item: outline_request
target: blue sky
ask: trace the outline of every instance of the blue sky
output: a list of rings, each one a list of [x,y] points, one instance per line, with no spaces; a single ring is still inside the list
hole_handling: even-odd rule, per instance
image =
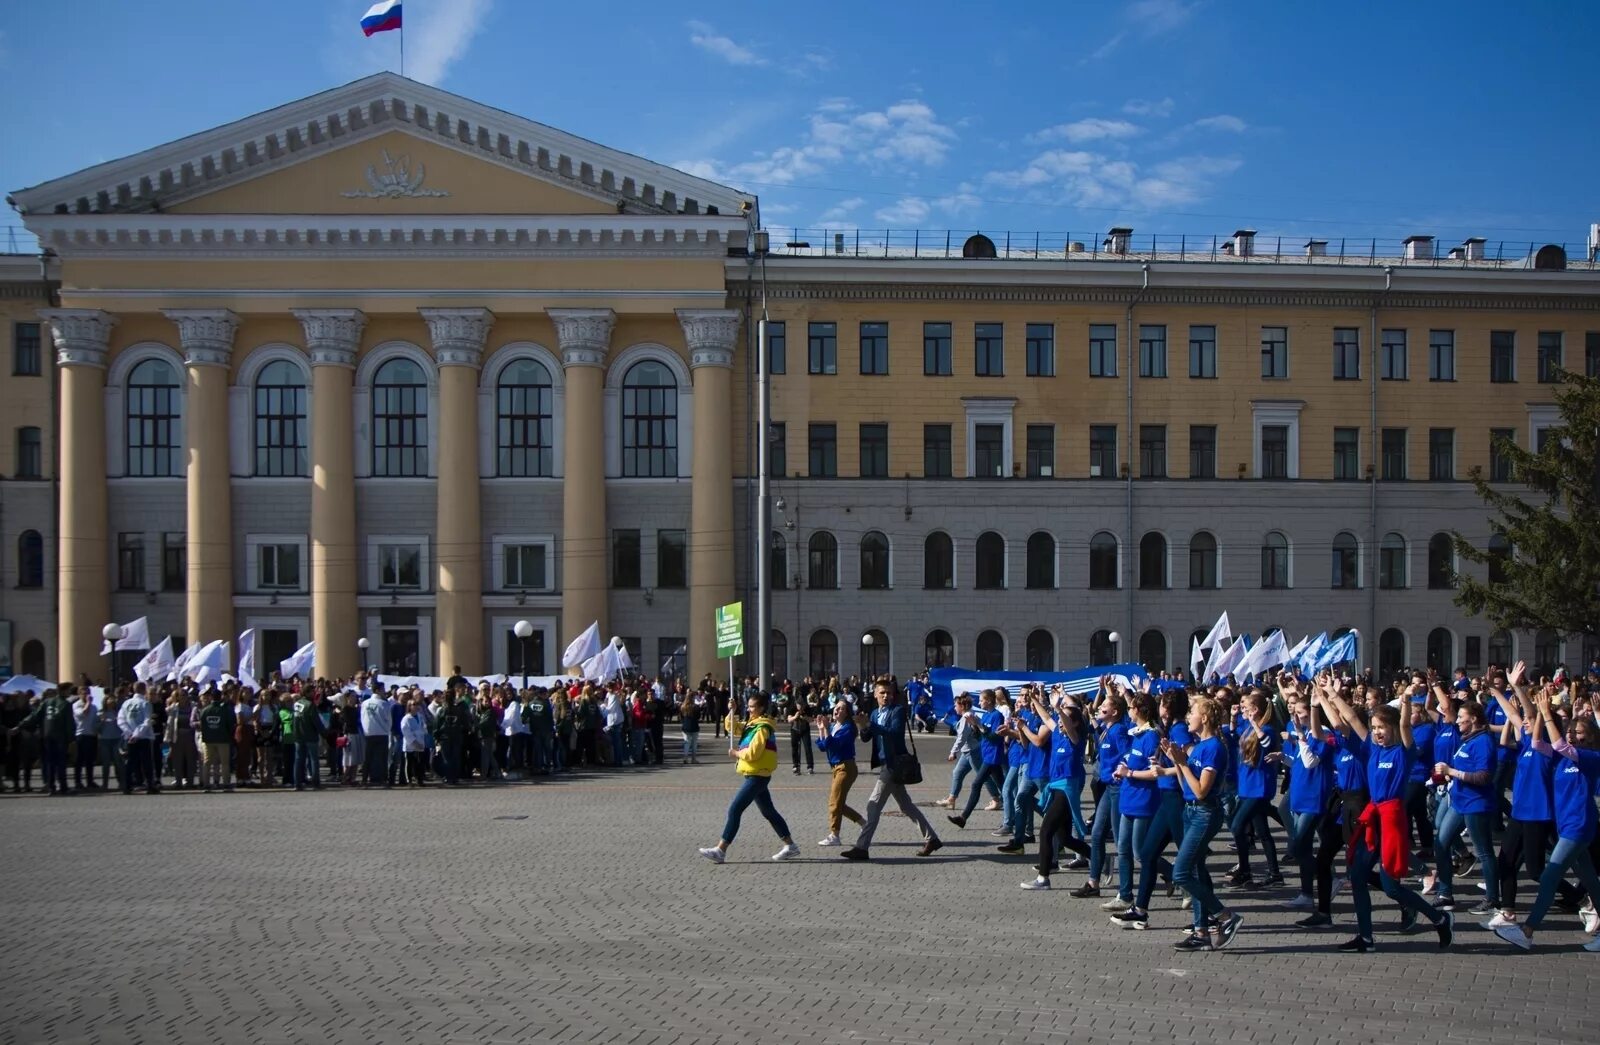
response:
[[[1600,3],[1580,2],[1267,3],[1254,0],[1126,0],[1114,3],[958,3],[554,4],[505,0],[407,0],[407,73],[451,91],[759,194],[769,226],[1016,230],[1093,239],[1113,224],[1203,240],[1248,225],[1268,236],[1397,240],[1411,232],[1438,235],[1446,246],[1474,233],[1516,244],[1553,241],[1580,247],[1600,209],[1593,187],[1600,160],[1593,47],[1600,34]],[[356,25],[369,0],[64,0],[56,5],[8,3],[0,13],[0,97],[7,99],[7,133],[0,148],[0,187],[12,190],[195,132],[398,64],[397,33],[364,39]]]

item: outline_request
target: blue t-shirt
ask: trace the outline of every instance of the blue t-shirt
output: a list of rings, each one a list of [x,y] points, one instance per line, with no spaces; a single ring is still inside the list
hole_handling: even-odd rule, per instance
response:
[[[1560,838],[1587,844],[1593,839],[1596,829],[1596,808],[1593,794],[1600,783],[1600,750],[1577,749],[1578,761],[1560,757],[1555,760],[1552,794],[1557,832]]]
[[[1486,720],[1490,732],[1494,739],[1491,745],[1491,765],[1497,767],[1511,757],[1509,751],[1500,745],[1499,738],[1502,726],[1506,723],[1508,716],[1497,700],[1491,696],[1484,708]]]
[[[1188,746],[1192,739],[1185,722],[1179,721],[1171,724],[1167,730],[1167,738],[1174,744],[1182,746]],[[1181,787],[1177,775],[1168,776],[1164,775],[1158,779],[1158,789],[1177,791]],[[1160,766],[1170,768],[1174,764],[1162,754],[1159,758]]]
[[[1236,785],[1239,771],[1240,760],[1239,755],[1239,740],[1247,726],[1242,714],[1236,713],[1230,722],[1225,722],[1219,733],[1219,739],[1223,742],[1228,760],[1224,778],[1229,784]]]
[[[847,762],[855,761],[857,730],[853,721],[847,719],[844,723],[837,725],[831,736],[824,732],[819,732],[816,742],[817,747],[825,753],[830,766],[835,766]]]
[[[1369,739],[1364,740],[1353,737],[1349,739],[1349,746],[1365,764],[1370,803],[1376,803],[1404,798],[1411,757],[1408,749],[1397,743],[1390,746],[1380,746]]]
[[[1205,802],[1219,801],[1221,778],[1227,771],[1227,751],[1222,741],[1216,736],[1198,741],[1189,750],[1186,763],[1193,774],[1199,779],[1207,768],[1213,770],[1214,778]],[[1181,789],[1186,801],[1196,801],[1196,796],[1186,778],[1180,774]]]
[[[1412,726],[1413,746],[1413,760],[1409,780],[1418,783],[1427,783],[1431,777],[1433,765],[1432,759],[1434,752],[1436,728],[1430,721]],[[1407,709],[1402,709],[1402,714],[1409,713]]]
[[[1111,783],[1116,766],[1121,760],[1127,749],[1129,740],[1128,733],[1129,727],[1126,719],[1119,719],[1102,732],[1099,739],[1098,751],[1097,777],[1101,782]]]
[[[1333,747],[1322,738],[1308,732],[1294,733],[1284,743],[1284,755],[1289,764],[1289,800],[1291,813],[1320,813],[1325,807],[1333,786],[1334,772]],[[1320,760],[1308,769],[1301,760],[1300,753],[1303,746]]]
[[[1440,721],[1435,728],[1432,756],[1432,763],[1451,764],[1453,758],[1460,741],[1458,728],[1452,719],[1451,721]]]
[[[1121,815],[1132,817],[1146,817],[1153,816],[1160,802],[1159,791],[1156,780],[1128,778],[1122,781],[1119,805]],[[1152,768],[1159,755],[1160,731],[1154,728],[1148,728],[1136,733],[1130,732],[1128,747],[1123,756],[1123,762],[1130,770],[1143,771]]]
[[[1357,738],[1341,736],[1337,741],[1334,756],[1336,787],[1345,794],[1367,791],[1368,788],[1364,749],[1358,749],[1355,745]]]
[[[1553,756],[1539,753],[1533,749],[1532,736],[1524,725],[1520,738],[1512,784],[1511,814],[1514,819],[1525,822],[1548,821],[1554,819],[1552,793],[1553,769]]]
[[[1023,745],[1025,749],[1025,775],[1028,780],[1041,781],[1047,779],[1047,772],[1050,755],[1050,747],[1048,743],[1042,746],[1028,741],[1024,738]],[[1021,717],[1031,731],[1037,733],[1042,725],[1042,720],[1034,711],[1026,710],[1021,713]]]
[[[1269,726],[1259,734],[1258,759],[1253,767],[1242,756],[1242,746],[1245,738],[1254,734],[1253,726],[1246,721],[1241,727],[1237,794],[1239,798],[1250,798],[1259,799],[1272,797],[1277,781],[1278,767],[1266,759],[1268,755],[1281,749],[1280,737]]]
[[[1493,772],[1492,743],[1488,731],[1479,731],[1458,745],[1450,764],[1453,769],[1466,772]],[[1448,786],[1453,810],[1463,814],[1481,814],[1491,812],[1495,805],[1494,787],[1492,781],[1481,785],[1470,784],[1462,780],[1452,779]]]
[[[998,708],[987,711],[979,711],[978,718],[984,728],[979,747],[981,763],[985,766],[993,766],[999,764],[1005,739],[993,733],[1004,724],[1005,716]]]

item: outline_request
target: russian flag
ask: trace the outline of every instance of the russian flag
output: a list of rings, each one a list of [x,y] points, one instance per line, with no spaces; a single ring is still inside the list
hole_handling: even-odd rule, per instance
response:
[[[369,8],[361,20],[361,27],[364,34],[369,37],[375,33],[402,28],[402,0],[380,0]]]

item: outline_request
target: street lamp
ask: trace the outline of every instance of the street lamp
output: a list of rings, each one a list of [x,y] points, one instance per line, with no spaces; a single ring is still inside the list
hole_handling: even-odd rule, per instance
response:
[[[361,668],[364,673],[367,669],[367,651],[370,646],[369,640],[364,636],[357,639],[357,644],[360,654]]]
[[[875,641],[871,633],[867,632],[861,636],[862,652],[862,661],[863,675],[868,677],[863,679],[863,687],[870,685],[874,672],[875,665],[872,660],[872,647]]]
[[[1108,634],[1108,639],[1111,645],[1111,652],[1113,664],[1117,662],[1119,658],[1118,653],[1118,644],[1120,643],[1121,637],[1118,632],[1113,631]]]
[[[121,624],[112,622],[105,625],[102,630],[102,636],[109,645],[108,655],[109,663],[109,684],[111,689],[115,691],[115,665],[116,643],[125,638],[126,630]]]
[[[523,619],[517,621],[512,628],[514,633],[521,643],[521,660],[523,681],[522,688],[527,689],[528,663],[529,658],[528,643],[534,629],[530,621]]]

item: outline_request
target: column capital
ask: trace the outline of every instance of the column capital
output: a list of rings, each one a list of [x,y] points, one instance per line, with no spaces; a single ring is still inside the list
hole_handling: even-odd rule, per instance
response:
[[[239,318],[229,309],[167,309],[162,313],[178,327],[180,343],[184,351],[186,366],[210,365],[227,367],[229,361]]]
[[[41,310],[39,314],[50,326],[57,353],[57,365],[62,366],[83,366],[104,368],[111,333],[119,318],[108,312],[92,309],[62,308]]]
[[[312,366],[333,366],[352,367],[366,320],[364,313],[357,309],[293,309],[293,313],[301,322]]]
[[[547,313],[555,325],[564,367],[584,366],[603,367],[615,321],[615,312],[610,309],[549,309]]]
[[[684,331],[692,368],[714,366],[727,368],[732,366],[741,315],[736,309],[678,309],[676,314]]]
[[[493,312],[485,308],[420,308],[419,312],[428,324],[438,366],[456,365],[477,368],[494,318]]]

